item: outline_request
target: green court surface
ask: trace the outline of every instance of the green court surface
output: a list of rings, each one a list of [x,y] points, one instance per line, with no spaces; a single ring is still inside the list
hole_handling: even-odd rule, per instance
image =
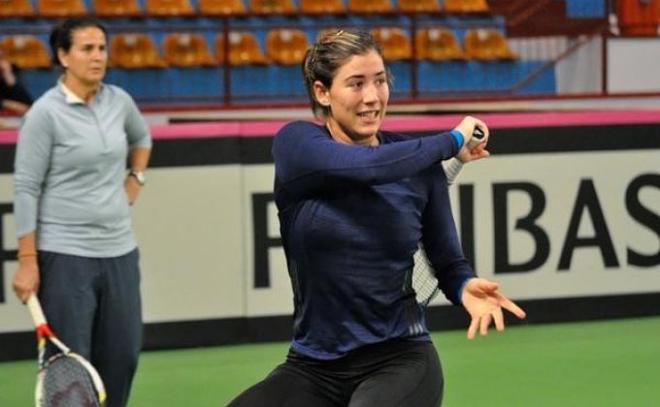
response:
[[[503,333],[492,332],[488,337],[468,341],[463,330],[434,333],[434,341],[439,351],[445,375],[444,407],[481,406],[660,406],[660,317],[609,321],[516,326]],[[288,343],[276,343],[181,350],[144,352],[134,384],[130,407],[177,407],[224,406],[243,389],[259,380],[284,359]],[[0,363],[0,407],[25,407],[34,405],[32,399],[36,361]]]

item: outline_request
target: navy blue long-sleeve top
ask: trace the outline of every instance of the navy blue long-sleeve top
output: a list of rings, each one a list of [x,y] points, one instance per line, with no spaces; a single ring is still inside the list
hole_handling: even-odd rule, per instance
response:
[[[275,137],[272,150],[275,163],[275,198],[279,213],[281,233],[294,295],[294,334],[292,349],[314,359],[335,359],[361,346],[396,338],[429,341],[423,307],[418,304],[409,282],[415,253],[421,241],[434,268],[442,291],[451,302],[459,304],[462,285],[475,274],[462,253],[451,211],[445,175],[439,162],[458,153],[458,142],[448,133],[422,138],[409,138],[403,135],[380,132],[378,146],[362,146],[343,144],[333,140],[326,128],[312,123],[299,121],[290,123],[281,129]]]

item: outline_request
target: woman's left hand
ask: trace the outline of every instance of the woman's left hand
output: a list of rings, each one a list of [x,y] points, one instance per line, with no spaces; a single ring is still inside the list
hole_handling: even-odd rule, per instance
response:
[[[503,308],[511,312],[520,319],[524,319],[526,315],[524,311],[513,302],[503,295],[498,290],[499,286],[497,283],[481,278],[472,278],[465,285],[462,295],[462,304],[471,316],[471,322],[467,334],[468,339],[474,339],[478,328],[482,336],[487,335],[490,324],[494,320],[496,329],[500,331],[504,330],[504,319],[502,309]]]
[[[132,176],[127,176],[125,180],[124,185],[129,205],[133,205],[137,198],[140,192],[141,186],[137,180]]]

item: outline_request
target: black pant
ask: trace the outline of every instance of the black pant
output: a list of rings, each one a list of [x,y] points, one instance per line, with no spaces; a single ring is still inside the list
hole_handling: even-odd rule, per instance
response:
[[[107,394],[106,407],[122,407],[126,406],[142,343],[142,323],[139,284],[138,249],[125,255],[112,258],[90,258],[43,251],[38,252],[41,280],[39,295],[47,320],[57,336],[73,351],[88,359],[99,373],[105,385]],[[49,347],[47,354],[53,354],[55,349]]]
[[[263,380],[245,391],[229,404],[230,407],[368,407],[435,407],[441,404],[443,392],[443,377],[439,359],[433,343],[398,340],[393,340],[379,344],[362,347],[337,360],[323,361],[312,359],[292,351],[289,352],[286,362],[280,365]]]

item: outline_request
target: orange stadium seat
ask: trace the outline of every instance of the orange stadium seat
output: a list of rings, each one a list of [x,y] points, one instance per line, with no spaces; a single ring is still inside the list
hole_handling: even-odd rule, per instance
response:
[[[398,0],[398,7],[400,11],[407,12],[429,12],[440,11],[441,8],[438,0]]]
[[[388,12],[393,10],[392,4],[390,0],[348,0],[348,9],[350,12],[359,13],[382,12]]]
[[[81,0],[38,0],[38,14],[45,17],[81,16],[87,13],[85,6]]]
[[[266,51],[267,55],[273,62],[286,65],[298,64],[302,62],[304,56],[309,44],[307,37],[302,30],[294,29],[274,29],[268,32],[266,39]]]
[[[148,15],[159,16],[190,16],[196,14],[189,0],[146,0],[146,9]]]
[[[616,8],[618,19],[618,24],[623,35],[640,36],[658,36],[658,25],[660,22],[660,0],[618,0],[616,3]]]
[[[110,47],[110,65],[130,69],[145,68],[159,68],[167,65],[158,53],[156,45],[152,38],[148,34],[140,33],[127,33],[115,35],[111,38]]]
[[[166,35],[163,41],[163,52],[165,61],[171,66],[187,67],[200,66],[210,66],[217,65],[217,61],[210,55],[205,39],[201,34],[189,33],[171,33]]]
[[[138,4],[137,0],[94,0],[93,3],[94,13],[98,16],[102,17],[125,16],[132,16],[141,14],[141,10]]]
[[[18,35],[14,36],[7,36],[0,40],[0,47],[10,62],[23,69],[46,68],[50,67],[51,61],[44,43],[36,37],[31,35]]]
[[[437,27],[418,29],[415,36],[417,59],[436,61],[453,60],[464,60],[466,57],[453,31],[445,28]]]
[[[344,4],[341,0],[327,0],[323,1],[315,0],[300,0],[300,8],[301,12],[305,13],[314,14],[321,14],[342,13],[346,11]]]
[[[484,13],[489,11],[489,7],[486,0],[444,0],[443,7],[445,12],[452,13]]]
[[[198,6],[200,14],[205,15],[231,15],[246,14],[246,8],[241,0],[199,0]]]
[[[267,64],[268,61],[261,49],[254,34],[247,32],[239,32],[231,31],[228,36],[229,46],[229,61],[231,65]],[[219,63],[225,63],[225,38],[223,34],[218,34],[215,41],[216,45],[216,58]]]
[[[250,0],[250,10],[255,13],[260,14],[290,14],[296,12],[296,8],[291,0]]]
[[[34,15],[34,10],[29,0],[0,0],[0,17],[21,17],[30,16]]]
[[[383,51],[384,59],[388,61],[403,60],[410,59],[412,56],[412,52],[411,43],[408,34],[400,28],[394,27],[379,27],[371,30],[371,33],[376,41],[379,43]]]
[[[465,52],[468,58],[487,61],[494,60],[511,60],[516,59],[519,57],[511,51],[508,46],[505,37],[498,31],[490,29],[474,29],[466,32],[464,42]]]

